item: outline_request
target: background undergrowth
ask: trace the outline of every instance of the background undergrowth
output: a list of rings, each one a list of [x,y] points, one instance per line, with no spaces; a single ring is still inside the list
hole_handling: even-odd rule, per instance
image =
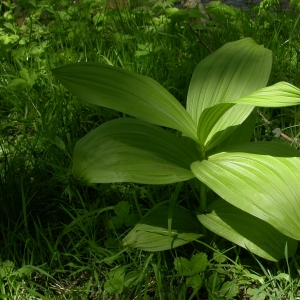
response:
[[[112,184],[90,185],[76,181],[72,175],[72,153],[75,143],[90,130],[107,121],[122,116],[117,112],[83,103],[63,88],[51,74],[50,69],[67,63],[81,61],[99,61],[152,77],[163,85],[184,105],[192,72],[199,61],[226,43],[249,36],[273,51],[273,66],[269,84],[284,80],[300,87],[300,47],[299,2],[295,1],[288,10],[282,11],[276,1],[266,1],[245,11],[216,2],[210,3],[206,8],[210,18],[203,23],[198,9],[178,11],[172,1],[132,1],[128,5],[100,0],[74,2],[65,0],[47,1],[0,1],[0,246],[0,298],[9,299],[300,299],[299,282],[299,253],[289,260],[273,263],[256,258],[248,252],[214,235],[177,249],[160,253],[150,253],[124,248],[121,241],[131,227],[156,203],[170,199],[177,186],[147,186],[132,184]],[[279,109],[261,109],[265,117],[295,141],[299,140],[300,112],[298,107]],[[192,282],[175,268],[181,257],[189,261],[199,253],[204,260],[199,272],[200,281]],[[197,206],[197,194],[188,183],[184,183],[178,196],[178,202],[187,207]],[[257,141],[277,139],[270,128],[257,115],[257,125],[252,139]]]

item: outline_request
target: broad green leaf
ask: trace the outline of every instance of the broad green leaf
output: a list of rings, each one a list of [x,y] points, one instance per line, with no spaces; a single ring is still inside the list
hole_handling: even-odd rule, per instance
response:
[[[229,135],[233,133],[236,128],[246,120],[249,115],[250,115],[254,108],[253,106],[245,105],[236,105],[227,111],[220,119],[215,125],[210,133],[207,138],[206,149],[207,150],[211,149],[216,146],[229,136]]]
[[[257,90],[266,86],[270,73],[272,61],[272,55],[270,50],[266,49],[262,46],[257,45],[253,39],[248,38],[237,41],[228,43],[201,61],[196,68],[192,77],[188,92],[187,105],[187,110],[191,115],[194,122],[198,122],[201,113],[207,108],[223,102],[237,99],[243,96],[248,95]]]
[[[206,108],[202,113],[198,122],[198,130],[197,132],[199,141],[201,145],[206,145],[207,143],[207,138],[218,121],[228,110],[234,106],[236,105],[227,103],[222,103],[211,107]]]
[[[211,204],[207,209],[209,213],[198,215],[198,218],[203,225],[215,233],[243,247],[248,249],[255,254],[269,260],[276,261],[284,257],[284,251],[286,243],[288,243],[289,255],[293,255],[297,249],[298,242],[284,235],[264,221],[239,209],[225,201],[221,199]]]
[[[263,88],[247,96],[241,98],[228,101],[228,102],[233,103],[237,103],[246,104],[263,107],[283,107],[296,105],[300,105],[300,89],[286,82],[280,82],[271,86]]]
[[[270,224],[282,233],[292,238],[300,240],[300,189],[299,185],[300,153],[290,146],[274,142],[259,142],[257,143],[247,143],[230,147],[223,152],[212,155],[206,160],[199,161],[192,163],[191,170],[199,180],[203,182],[219,195],[223,199],[242,210]]]
[[[120,201],[119,203],[114,206],[114,211],[117,216],[124,220],[129,216],[130,210],[130,206],[128,202],[124,201]]]
[[[200,144],[204,145],[206,151],[216,146],[233,133],[238,126],[244,122],[253,110],[254,106],[244,105],[228,105],[228,103],[222,103],[209,108],[207,108],[203,111],[200,117],[198,125],[198,136]]]
[[[238,144],[250,142],[251,138],[253,135],[254,130],[256,123],[256,113],[252,112],[243,123],[238,126],[234,127],[231,127],[232,131],[232,133],[224,140],[215,147],[208,152],[207,151],[207,156],[220,151],[225,148],[233,145]]]
[[[190,170],[190,166],[193,161],[197,160],[197,153],[192,152],[185,144],[182,140],[171,133],[157,126],[132,118],[120,118],[106,123],[89,133],[76,144],[74,150],[73,165],[73,175],[77,179],[94,183],[125,182],[131,182],[149,184],[165,184],[178,182],[188,180],[194,177]]]
[[[187,106],[187,110],[198,125],[198,136],[200,139],[200,143],[204,144],[206,151],[216,146],[231,134],[249,115],[255,106],[245,105],[235,105],[233,108],[222,103],[237,99],[265,86],[269,76],[272,62],[271,51],[259,46],[250,38],[247,38],[242,40],[226,44],[221,48],[200,62],[196,68],[191,81],[188,95]]]
[[[174,262],[175,269],[177,270],[179,276],[191,276],[193,275],[204,271],[208,265],[208,261],[207,256],[206,254],[201,252],[196,254],[189,260],[183,257],[177,257]]]
[[[200,233],[201,225],[196,216],[185,210],[179,207],[175,207],[172,216],[172,227],[170,232],[168,229],[168,217],[169,207],[164,205],[152,211],[143,218],[129,233],[124,239],[123,242],[124,246],[132,247],[147,251],[161,251],[177,247],[185,244],[197,239],[203,235]]]
[[[84,100],[91,103],[113,109],[128,114],[145,121],[158,125],[164,126],[179,130],[196,141],[196,126],[187,112],[181,104],[164,88],[157,82],[151,78],[128,71],[120,68],[99,63],[86,62],[84,63],[75,63],[63,66],[52,70],[54,74],[67,89],[75,95]]]

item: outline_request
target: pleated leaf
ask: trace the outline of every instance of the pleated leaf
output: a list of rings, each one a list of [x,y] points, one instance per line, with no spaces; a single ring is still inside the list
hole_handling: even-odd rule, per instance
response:
[[[73,175],[77,179],[95,183],[124,182],[132,182],[148,184],[166,184],[188,180],[194,177],[193,173],[190,170],[190,164],[197,159],[197,153],[192,152],[181,139],[177,137],[173,134],[157,126],[132,118],[123,118],[107,122],[89,133],[76,144],[74,150],[74,160]]]
[[[251,138],[253,135],[254,130],[256,123],[256,115],[253,111],[243,123],[236,127],[232,128],[232,133],[224,140],[215,147],[207,152],[208,157],[209,156],[214,153],[222,151],[222,149],[227,148],[232,145],[250,142]]]
[[[265,221],[270,224],[285,235],[298,240],[300,239],[300,184],[299,186],[300,166],[299,151],[287,145],[273,142],[260,142],[256,143],[249,143],[233,146],[225,151],[211,156],[206,160],[194,162],[191,166],[191,170],[198,179],[203,182],[218,194],[222,198],[231,204],[244,211]]]
[[[270,50],[266,49],[262,46],[257,45],[253,39],[248,38],[237,41],[228,43],[201,61],[196,68],[192,77],[188,92],[187,105],[187,110],[190,114],[195,122],[198,122],[201,113],[207,108],[226,101],[234,100],[252,93],[257,90],[266,86],[270,73],[272,61],[272,54]]]
[[[248,105],[236,105],[226,112],[219,120],[215,125],[210,133],[207,138],[206,146],[206,150],[211,149],[216,146],[229,136],[229,135],[233,133],[238,126],[244,122],[251,113],[255,107]]]
[[[201,225],[196,216],[189,212],[179,207],[174,208],[172,217],[171,230],[168,230],[168,221],[169,207],[164,205],[154,210],[145,216],[128,234],[123,240],[124,246],[132,247],[147,251],[161,251],[171,249],[183,245],[199,238],[203,235],[200,233]]]
[[[109,108],[122,112],[151,123],[179,130],[196,141],[196,126],[187,112],[181,104],[164,88],[156,81],[148,77],[141,75],[116,67],[94,62],[82,62],[80,63],[74,63],[57,68],[52,70],[53,73],[67,89],[75,95],[84,100],[91,103]]]
[[[207,144],[207,138],[210,133],[211,133],[215,125],[222,116],[231,108],[235,106],[234,104],[227,103],[223,103],[205,109],[202,113],[198,122],[198,137],[200,144],[205,145]]]
[[[217,234],[231,241],[236,244],[249,250],[255,254],[268,260],[277,261],[285,257],[284,252],[286,244],[287,243],[289,252],[289,256],[291,256],[296,252],[298,243],[297,241],[286,236],[264,221],[239,209],[225,201],[221,199],[216,201],[208,207],[208,212],[210,213],[198,215],[198,218],[205,227]]]
[[[206,109],[202,113],[199,120],[198,127],[198,136],[200,144],[204,145],[206,151],[214,147],[220,143],[225,139],[231,134],[232,134],[237,127],[244,122],[246,118],[250,115],[254,107],[249,105],[231,105],[228,103],[222,103]]]
[[[233,103],[237,103],[253,105],[263,107],[283,107],[296,105],[300,105],[300,89],[286,82],[280,82],[273,85],[259,90],[247,96],[243,97],[239,99],[227,101]]]

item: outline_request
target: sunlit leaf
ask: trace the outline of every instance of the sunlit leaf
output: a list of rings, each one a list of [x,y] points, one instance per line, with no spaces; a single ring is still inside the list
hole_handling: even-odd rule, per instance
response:
[[[207,143],[207,138],[218,121],[228,110],[234,106],[234,104],[224,103],[222,103],[205,109],[202,113],[198,122],[198,137],[200,144],[206,145]]]
[[[286,82],[280,82],[273,85],[259,90],[247,96],[238,99],[227,101],[233,103],[239,103],[253,105],[263,107],[283,107],[296,105],[300,105],[300,89]]]
[[[209,157],[210,153],[214,153],[219,152],[223,149],[230,146],[237,144],[243,143],[250,142],[252,135],[253,137],[254,130],[256,123],[256,115],[253,111],[247,118],[243,123],[238,126],[234,127],[231,127],[232,133],[224,140],[215,147],[208,152],[207,153]]]
[[[253,110],[253,106],[245,105],[230,105],[227,103],[222,103],[206,109],[202,113],[199,120],[198,127],[198,136],[200,144],[204,145],[206,151],[214,147],[220,143],[230,135],[234,132],[237,127],[244,122]]]
[[[184,133],[188,136],[196,140],[196,126],[187,112],[181,104],[164,88],[156,81],[148,77],[141,75],[116,67],[94,62],[84,62],[80,63],[75,63],[63,66],[52,70],[54,74],[67,89],[75,95],[84,100],[91,103],[113,109],[133,116],[140,119],[154,124],[176,129]]]
[[[250,94],[256,90],[265,87],[268,81],[272,62],[272,55],[270,50],[266,49],[262,46],[257,45],[253,39],[248,38],[237,41],[228,43],[201,61],[196,68],[192,77],[188,92],[187,105],[187,110],[190,114],[195,122],[198,122],[200,116],[204,109],[229,100],[234,100],[246,95]]]
[[[203,182],[225,200],[244,211],[265,221],[270,224],[282,233],[294,239],[300,239],[300,184],[299,186],[300,152],[287,145],[273,142],[260,142],[258,143],[247,143],[230,147],[223,152],[212,155],[205,160],[192,163],[191,168],[196,177]]]
[[[150,184],[164,184],[178,182],[191,179],[195,176],[190,170],[190,164],[197,159],[197,153],[192,152],[184,143],[184,142],[173,134],[157,126],[132,118],[125,118],[107,122],[89,133],[76,144],[74,150],[74,164],[73,171],[74,177],[80,180],[97,183],[122,182],[132,182]]]
[[[171,231],[168,230],[168,220],[169,206],[160,206],[145,216],[129,233],[124,239],[123,242],[124,246],[132,247],[147,251],[162,251],[180,246],[190,242],[202,236],[200,233],[201,225],[196,216],[185,210],[179,207],[174,208],[172,216],[172,224]]]
[[[228,102],[249,94],[258,89],[266,86],[269,76],[271,68],[272,58],[271,51],[263,47],[258,45],[250,38],[246,38],[235,42],[228,43],[207,57],[199,63],[194,72],[189,88],[187,102],[187,110],[197,124],[198,128],[198,135],[202,144],[205,145],[205,150],[208,150],[216,146],[232,133],[249,115],[255,106],[249,105],[250,106],[237,105],[231,108],[223,105],[215,106],[221,103]]]
[[[297,249],[298,242],[284,235],[266,222],[251,215],[239,209],[225,201],[220,199],[216,201],[208,207],[208,213],[199,215],[198,218],[202,224],[210,230],[223,237],[237,244],[266,259],[276,261],[285,257],[284,254],[285,245],[288,244],[289,254],[290,256],[294,254]]]

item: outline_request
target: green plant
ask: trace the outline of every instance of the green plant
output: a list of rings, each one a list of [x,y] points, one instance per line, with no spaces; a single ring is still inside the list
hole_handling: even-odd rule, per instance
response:
[[[198,253],[192,257],[190,261],[187,259],[183,257],[177,257],[174,262],[175,268],[177,271],[179,276],[186,276],[186,284],[196,290],[200,289],[202,284],[202,279],[199,273],[204,271],[206,268],[208,264],[207,255],[204,253]]]
[[[129,227],[134,225],[138,222],[139,218],[138,214],[134,213],[130,213],[130,207],[129,203],[124,201],[120,201],[114,208],[114,211],[116,215],[111,218],[109,224],[110,227],[116,229],[121,227],[124,225]]]
[[[252,116],[254,106],[271,107],[279,107],[300,104],[300,90],[284,81],[265,88],[269,77],[272,61],[271,51],[259,46],[250,37],[234,42],[228,43],[199,63],[195,70],[189,87],[186,111],[171,94],[152,79],[111,66],[94,63],[76,63],[57,68],[52,71],[66,88],[79,97],[91,103],[118,110],[137,118],[123,118],[110,121],[102,125],[88,134],[77,143],[74,150],[73,174],[75,178],[93,183],[122,182],[133,182],[147,184],[167,184],[189,180],[196,177],[199,181],[192,181],[199,188],[200,200],[197,216],[202,225],[210,230],[258,255],[271,260],[277,260],[284,257],[284,247],[287,242],[290,255],[296,251],[297,242],[300,238],[300,219],[298,213],[300,209],[298,175],[300,166],[299,153],[296,149],[284,144],[273,142],[263,142],[249,143],[255,123]],[[191,233],[188,222],[176,220],[176,227],[172,217],[176,200],[169,205],[160,209],[166,212],[163,226],[155,217],[155,210],[147,214],[146,229],[140,228],[131,237],[130,242],[125,238],[126,245],[148,250],[165,250],[166,245],[152,249],[151,241],[154,233],[170,241],[167,248],[171,248],[179,233]],[[156,125],[172,128],[179,131],[182,135],[161,128]],[[200,237],[193,232],[195,238]],[[191,241],[190,236],[185,242]]]

